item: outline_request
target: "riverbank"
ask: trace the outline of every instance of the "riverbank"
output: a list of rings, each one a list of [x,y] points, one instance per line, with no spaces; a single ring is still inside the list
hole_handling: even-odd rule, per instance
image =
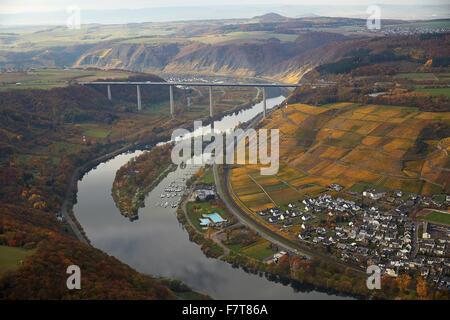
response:
[[[272,244],[263,247],[256,245],[262,238],[243,224],[238,219],[234,219],[234,223],[223,228],[213,228],[203,233],[198,231],[190,220],[186,205],[194,188],[190,188],[184,197],[182,203],[177,210],[177,219],[184,227],[192,241],[199,245],[206,256],[222,260],[230,264],[234,267],[242,267],[246,272],[264,274],[268,280],[290,283],[294,286],[310,286],[310,288],[318,291],[361,299],[369,297],[368,295],[354,290],[349,286],[345,288],[338,286],[338,280],[330,284],[330,278],[327,274],[333,266],[317,260],[311,260],[299,255],[290,256],[286,255],[279,258],[278,262],[272,261],[271,255],[279,251],[279,246]],[[342,272],[352,279],[353,286],[360,287],[354,282],[355,277],[350,270],[334,270],[333,274]],[[244,228],[244,233],[240,231],[236,241],[230,241],[233,237],[233,231]],[[258,251],[244,249],[249,247],[258,247]],[[204,176],[198,176],[193,186]],[[251,234],[252,239],[242,234]],[[227,235],[220,239],[220,234]],[[261,250],[265,250],[263,254],[259,254]],[[361,277],[361,281],[366,279]],[[271,252],[273,248],[277,249]]]

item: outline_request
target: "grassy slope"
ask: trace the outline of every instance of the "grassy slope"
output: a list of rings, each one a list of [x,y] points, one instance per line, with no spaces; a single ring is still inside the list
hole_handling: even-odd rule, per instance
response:
[[[259,260],[261,260],[268,257],[273,254],[277,252],[276,251],[270,248],[269,249],[270,242],[266,240],[263,238],[259,238],[256,242],[251,244],[252,245],[245,246],[238,244],[240,245],[230,245],[229,248],[239,253],[250,257]]]
[[[213,185],[215,184],[214,177],[212,170],[213,169],[209,169],[198,181],[199,184],[204,184]]]
[[[36,249],[28,250],[22,248],[12,247],[0,245],[0,275],[7,270],[11,270],[17,268],[21,260],[25,260],[27,256],[34,253]]]

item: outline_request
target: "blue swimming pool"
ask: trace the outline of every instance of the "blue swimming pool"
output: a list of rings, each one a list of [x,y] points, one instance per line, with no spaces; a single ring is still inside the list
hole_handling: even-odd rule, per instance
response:
[[[203,216],[206,217],[210,219],[215,223],[217,223],[225,221],[225,219],[223,219],[218,213],[215,213],[211,214],[207,214]]]
[[[203,226],[207,226],[212,222],[208,219],[204,219],[200,218],[199,221],[200,219],[200,225]]]

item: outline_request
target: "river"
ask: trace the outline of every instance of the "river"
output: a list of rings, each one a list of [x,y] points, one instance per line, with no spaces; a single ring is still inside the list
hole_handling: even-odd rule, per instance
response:
[[[160,182],[145,199],[145,207],[139,210],[139,219],[133,222],[121,215],[110,194],[116,171],[133,157],[142,154],[143,150],[131,153],[123,153],[99,165],[84,175],[78,183],[77,202],[74,207],[75,216],[83,227],[93,246],[102,250],[143,273],[180,279],[196,291],[207,294],[216,299],[344,299],[347,298],[313,290],[308,287],[284,285],[278,282],[269,281],[266,277],[249,273],[240,268],[234,268],[228,263],[205,256],[198,245],[190,241],[188,234],[176,218],[176,209],[171,206],[179,197],[161,199],[161,195],[170,184],[184,185],[184,180],[197,170],[189,165],[184,170],[179,167]],[[251,119],[262,111],[262,103],[258,103],[251,108],[232,115],[226,116],[221,120],[214,123],[215,130],[224,130]],[[275,98],[267,99],[267,109],[272,108],[283,101],[284,97],[280,96]],[[168,207],[163,207],[159,203],[168,201]]]

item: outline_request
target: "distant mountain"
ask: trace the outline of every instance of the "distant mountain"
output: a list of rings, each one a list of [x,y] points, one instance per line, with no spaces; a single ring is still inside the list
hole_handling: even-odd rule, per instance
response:
[[[373,40],[374,35],[366,33],[366,20],[354,18],[323,17],[294,19],[272,12],[257,16],[260,21],[239,20],[219,21],[215,20],[178,23],[174,25],[131,24],[115,26],[89,25],[84,33],[73,34],[75,38],[72,46],[60,41],[49,47],[39,46],[39,42],[32,42],[34,38],[52,41],[65,31],[65,27],[55,27],[27,33],[24,37],[18,33],[0,33],[0,40],[8,41],[11,45],[4,45],[0,53],[0,70],[71,66],[81,68],[120,69],[151,73],[177,73],[226,74],[238,76],[250,76],[265,77],[290,82],[298,82],[304,74],[321,64],[333,63],[342,58],[351,50],[370,46],[377,55],[386,50],[394,50],[388,45],[395,37],[382,37]],[[438,47],[432,41],[426,51],[418,36],[411,37],[418,52],[423,52],[420,59],[448,56],[444,47]],[[410,51],[409,45],[400,42],[394,52]],[[153,29],[164,33],[168,30],[172,30],[170,34],[148,35],[148,31]],[[413,22],[389,20],[392,25],[405,24]],[[356,32],[347,32],[345,27],[355,28]],[[28,48],[29,51],[16,51],[19,47]],[[133,36],[123,37],[125,31]],[[283,19],[278,21],[273,21],[269,19]],[[388,25],[387,19],[382,22]]]
[[[297,82],[307,73],[319,65],[333,63],[344,58],[350,51],[362,49],[374,51],[374,59],[387,50],[392,51],[392,41],[396,41],[395,49],[399,52],[413,52],[420,49],[421,54],[414,66],[418,67],[430,58],[447,56],[448,47],[443,40],[431,38],[425,41],[419,35],[406,37],[354,38],[331,32],[303,32],[293,41],[282,41],[273,38],[257,40],[247,39],[222,42],[214,44],[187,41],[183,42],[149,43],[114,41],[106,41],[88,45],[80,45],[63,48],[59,47],[36,50],[24,53],[10,52],[0,52],[6,61],[0,61],[0,68],[11,66],[21,68],[65,65],[80,68],[124,69],[134,71],[156,73],[171,73],[226,74],[238,76],[250,76],[265,77],[293,83]]]
[[[310,32],[300,34],[294,42],[282,42],[277,39],[270,39],[258,41],[239,41],[219,43],[214,45],[199,43],[142,44],[136,43],[101,43],[85,51],[72,66],[82,68],[86,67],[115,68],[144,72],[226,74],[253,76],[264,76],[297,82],[302,75],[297,74],[302,65],[315,66],[321,56],[307,53],[326,44],[344,41],[350,38],[343,35],[329,32]],[[288,63],[293,60],[296,63]]]
[[[258,19],[261,21],[281,21],[289,19],[289,18],[273,12],[258,16],[253,17],[253,19]]]

